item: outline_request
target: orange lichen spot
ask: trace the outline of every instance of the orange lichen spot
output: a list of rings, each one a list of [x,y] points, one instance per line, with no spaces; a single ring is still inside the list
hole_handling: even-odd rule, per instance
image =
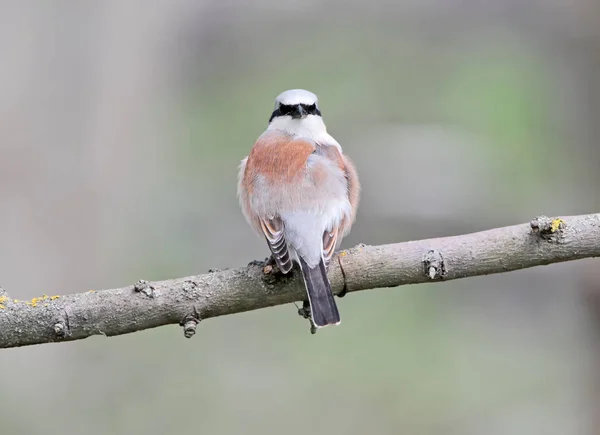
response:
[[[55,300],[61,297],[58,295],[53,295],[55,296],[50,296],[50,300]]]

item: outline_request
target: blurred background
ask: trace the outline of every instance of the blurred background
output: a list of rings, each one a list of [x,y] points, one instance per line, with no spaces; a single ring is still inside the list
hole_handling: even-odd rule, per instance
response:
[[[267,256],[267,246],[249,230],[239,210],[235,191],[238,164],[266,126],[276,95],[285,89],[302,87],[317,93],[327,126],[357,165],[364,189],[356,226],[343,245],[388,243],[457,234],[530,221],[535,215],[567,215],[600,211],[600,3],[593,0],[420,1],[294,1],[168,0],[19,2],[2,1],[0,24],[0,283],[14,299],[124,286],[141,279],[165,279],[205,272],[210,268],[238,267]],[[339,300],[344,325],[310,336],[307,322],[289,305],[205,321],[192,340],[185,340],[180,327],[170,326],[114,338],[93,337],[83,341],[0,351],[2,434],[164,434],[168,433],[331,434],[600,434],[600,270],[598,261],[589,260],[445,283],[360,292]]]

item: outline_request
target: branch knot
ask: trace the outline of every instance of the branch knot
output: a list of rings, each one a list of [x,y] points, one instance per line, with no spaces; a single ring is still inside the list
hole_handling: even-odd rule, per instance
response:
[[[183,328],[185,338],[190,338],[195,335],[197,326],[201,320],[200,315],[198,310],[195,305],[193,308],[193,313],[188,314],[181,320],[180,324]]]
[[[433,280],[437,278],[442,279],[446,273],[446,269],[442,253],[434,249],[428,251],[423,257],[422,263],[423,263],[425,276],[426,275],[429,279]]]
[[[135,283],[133,287],[134,291],[137,292],[142,293],[148,297],[151,298],[155,298],[156,296],[155,288],[147,281],[142,279],[141,279]]]
[[[54,325],[53,330],[56,338],[60,340],[65,338],[71,335],[69,325],[69,321],[67,313],[65,309],[64,316],[59,317]]]
[[[560,218],[552,218],[542,215],[535,218],[530,222],[531,232],[536,235],[545,240],[558,243],[561,239],[563,235],[563,230],[567,228],[566,222]]]

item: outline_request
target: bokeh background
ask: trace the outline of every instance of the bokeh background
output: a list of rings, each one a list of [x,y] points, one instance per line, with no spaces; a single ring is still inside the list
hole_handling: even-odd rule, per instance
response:
[[[566,215],[600,211],[600,3],[594,0],[398,1],[153,0],[54,2],[6,0],[0,8],[0,284],[15,298],[124,286],[140,279],[164,279],[206,272],[210,268],[236,267],[267,256],[267,247],[245,224],[235,196],[237,167],[267,123],[275,96],[285,89],[301,87],[317,92],[328,129],[356,162],[363,185],[363,199],[355,228],[343,245],[378,244],[457,234],[528,221],[536,215]],[[75,342],[0,351],[0,434],[322,434],[600,434],[600,263],[590,260],[461,281],[361,292],[339,301],[344,325],[312,335],[292,304],[203,322],[193,340],[185,340],[180,327],[170,326],[114,338],[95,337]]]

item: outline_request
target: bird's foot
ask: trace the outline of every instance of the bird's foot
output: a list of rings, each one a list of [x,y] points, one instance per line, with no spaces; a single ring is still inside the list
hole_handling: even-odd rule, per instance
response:
[[[276,263],[275,259],[273,255],[270,255],[269,257],[265,259],[265,261],[263,269],[263,273],[267,275],[271,275],[280,274],[281,272]]]
[[[298,314],[302,317],[306,319],[310,319],[311,317],[311,313],[310,304],[308,300],[304,301],[302,307],[298,309]]]
[[[304,300],[303,303],[302,307],[298,309],[298,314],[302,317],[309,320],[310,324],[310,330],[311,334],[315,334],[317,330],[316,326],[312,320],[310,304],[308,300]]]

